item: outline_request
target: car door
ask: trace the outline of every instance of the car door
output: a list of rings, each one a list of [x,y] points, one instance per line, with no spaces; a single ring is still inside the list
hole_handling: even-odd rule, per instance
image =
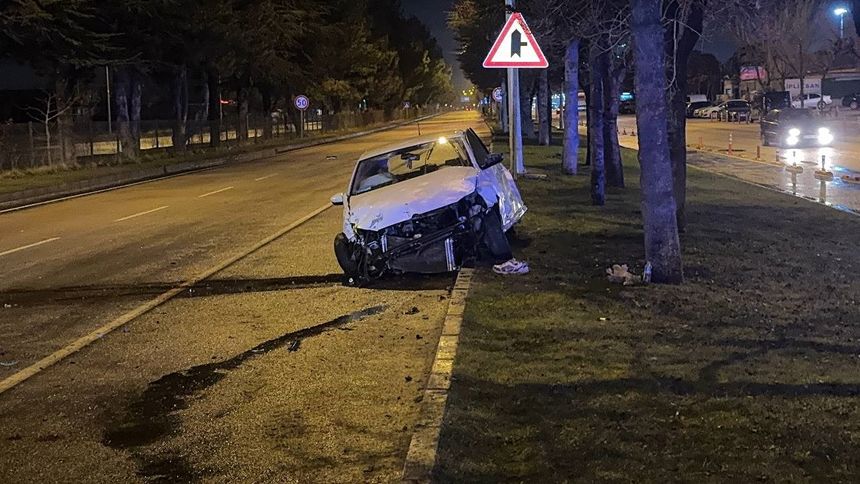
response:
[[[478,193],[485,199],[496,197],[505,232],[520,220],[527,210],[521,195],[510,171],[501,163],[497,163],[490,166],[484,166],[484,161],[490,156],[490,150],[470,127],[466,132],[467,146],[480,171],[478,177]]]

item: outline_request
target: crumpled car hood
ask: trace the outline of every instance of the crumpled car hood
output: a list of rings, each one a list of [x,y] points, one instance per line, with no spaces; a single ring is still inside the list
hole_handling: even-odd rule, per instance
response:
[[[358,195],[350,196],[348,221],[359,229],[375,231],[409,220],[415,215],[429,212],[455,203],[477,190],[478,169],[470,167],[446,167],[437,171]]]

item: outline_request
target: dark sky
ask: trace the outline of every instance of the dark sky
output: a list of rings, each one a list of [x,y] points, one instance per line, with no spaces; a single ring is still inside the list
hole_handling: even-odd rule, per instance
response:
[[[401,0],[404,9],[407,14],[415,16],[423,22],[438,41],[443,51],[445,59],[454,68],[454,86],[459,90],[464,89],[466,83],[455,54],[458,46],[451,31],[447,27],[447,14],[455,0]]]

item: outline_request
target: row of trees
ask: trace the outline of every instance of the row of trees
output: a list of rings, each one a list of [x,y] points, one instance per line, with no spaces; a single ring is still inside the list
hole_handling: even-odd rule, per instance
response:
[[[392,111],[409,102],[417,106],[452,100],[451,73],[435,40],[420,21],[403,15],[399,0],[10,0],[0,5],[0,51],[32,66],[51,81],[57,112],[66,112],[66,107],[77,100],[94,98],[93,83],[105,65],[113,71],[113,101],[124,154],[137,156],[141,110],[145,97],[167,99],[174,121],[174,146],[184,150],[190,118],[209,119],[210,132],[220,132],[221,98],[236,100],[239,137],[247,136],[246,122],[250,109],[265,115],[288,105],[297,93],[309,94],[316,107],[331,113],[376,108]],[[60,116],[61,131],[70,116]],[[211,136],[211,144],[218,144],[219,136]]]
[[[621,81],[632,68],[636,95],[646,260],[652,264],[654,282],[679,283],[684,278],[679,235],[686,228],[686,96],[688,92],[688,62],[708,24],[732,25],[743,41],[742,32],[763,47],[787,43],[794,49],[808,41],[800,31],[758,29],[763,25],[785,24],[787,17],[800,12],[821,11],[825,2],[816,0],[531,0],[516,5],[529,21],[553,67],[543,73],[522,71],[523,137],[533,137],[534,124],[530,114],[531,102],[536,94],[540,129],[543,133],[549,101],[541,98],[546,85],[562,87],[571,108],[565,110],[563,168],[567,174],[577,174],[579,146],[577,96],[581,87],[587,98],[588,149],[585,162],[591,165],[591,195],[594,205],[605,204],[605,185],[624,187],[616,127]],[[457,0],[448,21],[461,45],[460,59],[465,73],[480,89],[489,90],[503,82],[503,72],[485,70],[480,66],[503,21],[504,12],[497,0]],[[817,29],[812,15],[804,16],[804,32]],[[854,16],[860,11],[860,0],[855,0]],[[693,60],[703,60],[697,53]]]

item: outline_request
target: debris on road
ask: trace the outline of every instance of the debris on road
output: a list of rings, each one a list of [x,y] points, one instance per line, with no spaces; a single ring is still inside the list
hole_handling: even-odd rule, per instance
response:
[[[408,315],[412,315],[417,314],[420,312],[419,308],[413,306],[411,309],[407,310],[404,314]]]
[[[498,274],[504,275],[527,274],[530,272],[530,268],[527,262],[511,259],[501,264],[493,265],[493,271]]]
[[[288,352],[294,352],[299,350],[301,344],[301,340],[296,340],[291,343],[290,344],[288,348]]]
[[[16,360],[14,361],[4,362],[0,362],[0,366],[5,367],[10,367],[14,366],[18,364],[18,361]]]

